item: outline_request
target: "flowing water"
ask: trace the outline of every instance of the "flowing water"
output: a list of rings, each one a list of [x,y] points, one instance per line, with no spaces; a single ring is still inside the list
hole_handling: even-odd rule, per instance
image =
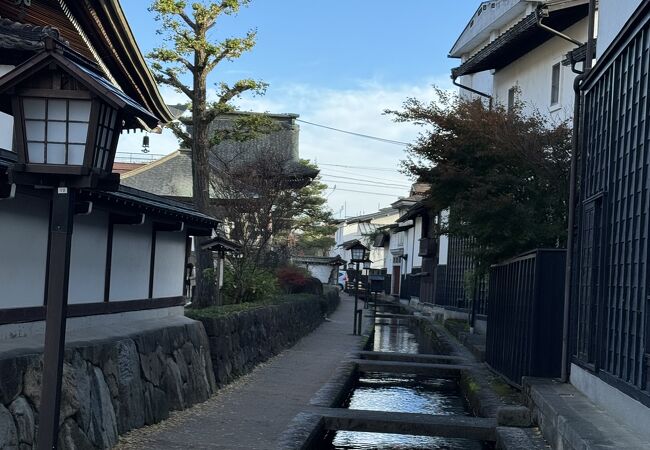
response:
[[[426,378],[412,375],[375,373],[363,374],[344,406],[351,409],[430,414],[468,416],[458,385],[452,380]],[[365,450],[376,449],[414,450],[419,449],[485,449],[483,445],[476,441],[434,437],[359,432],[338,431],[330,435],[325,449]],[[432,353],[418,339],[415,332],[408,325],[408,320],[392,319],[378,319],[375,326],[374,341],[370,350],[388,352],[413,353]]]

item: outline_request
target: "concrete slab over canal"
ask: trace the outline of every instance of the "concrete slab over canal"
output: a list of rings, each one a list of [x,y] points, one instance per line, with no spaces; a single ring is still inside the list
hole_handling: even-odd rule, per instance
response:
[[[373,411],[345,409],[339,408],[330,408],[317,411],[322,414],[324,427],[329,430],[385,433],[472,439],[482,441],[496,441],[496,419],[458,416]]]
[[[410,362],[388,361],[356,359],[352,361],[357,365],[357,369],[361,372],[375,372],[423,375],[433,378],[460,378],[462,370],[470,368],[470,366],[464,365],[438,364]]]

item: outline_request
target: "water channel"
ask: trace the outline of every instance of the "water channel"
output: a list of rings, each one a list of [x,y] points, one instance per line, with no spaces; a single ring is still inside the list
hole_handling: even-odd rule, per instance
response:
[[[351,409],[432,414],[469,416],[464,400],[456,382],[452,380],[429,378],[412,375],[400,375],[381,373],[368,373],[362,375],[343,407]],[[464,439],[359,432],[339,431],[328,435],[324,449],[368,450],[373,449],[381,450],[388,449],[402,450],[431,449],[459,449],[480,450],[490,448],[488,444]],[[436,353],[435,349],[431,349],[423,339],[419,339],[416,331],[409,326],[409,319],[376,319],[373,344],[368,350],[387,352],[414,353]]]

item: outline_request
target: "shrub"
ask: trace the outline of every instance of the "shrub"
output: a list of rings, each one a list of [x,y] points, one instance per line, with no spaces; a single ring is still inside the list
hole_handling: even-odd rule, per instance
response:
[[[304,292],[305,287],[309,284],[311,276],[306,269],[295,266],[286,266],[277,269],[276,273],[280,289],[286,293],[295,293]]]
[[[278,280],[274,274],[264,269],[244,266],[241,272],[235,276],[234,269],[230,266],[226,266],[224,273],[224,282],[223,291],[225,298],[227,304],[249,302],[261,302],[268,301],[279,293],[278,284]]]

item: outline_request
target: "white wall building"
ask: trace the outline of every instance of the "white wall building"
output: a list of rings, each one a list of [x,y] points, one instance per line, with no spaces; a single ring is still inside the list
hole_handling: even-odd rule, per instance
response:
[[[493,102],[508,106],[516,99],[523,103],[525,113],[539,112],[560,121],[572,119],[574,99],[573,82],[576,75],[566,60],[566,54],[577,48],[577,45],[542,28],[539,21],[581,43],[586,44],[588,0],[550,0],[542,1],[520,0],[494,0],[482,2],[478,9],[450,51],[449,56],[460,59],[461,65],[452,71],[453,75],[461,85],[483,92],[493,97]],[[458,93],[464,98],[474,98],[479,97],[462,87]],[[542,11],[547,11],[548,17],[542,17]]]
[[[385,264],[385,256],[384,249],[372,246],[371,238],[377,230],[377,229],[394,223],[398,216],[398,211],[393,208],[384,208],[376,212],[360,216],[353,217],[339,221],[337,230],[335,234],[335,245],[330,252],[330,256],[339,256],[345,261],[349,262],[351,258],[350,251],[343,248],[342,245],[347,242],[358,240],[370,248],[370,259],[372,262],[371,269],[379,271],[391,266]]]
[[[189,251],[189,237],[195,234],[209,235],[218,221],[197,212],[190,206],[121,186],[118,192],[82,191],[80,198],[93,204],[88,214],[75,215],[71,251],[68,314],[71,319],[68,328],[87,327],[98,321],[105,324],[182,314],[182,307],[186,302],[185,268]],[[47,281],[50,200],[42,190],[19,186],[15,197],[0,200],[0,246],[2,253],[0,264],[0,339],[27,336],[43,332]],[[6,182],[5,171],[15,160],[14,152],[0,149],[0,188]]]

